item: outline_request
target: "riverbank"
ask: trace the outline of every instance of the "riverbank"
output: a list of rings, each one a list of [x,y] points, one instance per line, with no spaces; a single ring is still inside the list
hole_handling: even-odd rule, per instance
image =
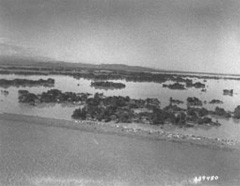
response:
[[[145,125],[129,124],[118,124],[118,127],[113,125],[113,123],[79,122],[68,120],[63,120],[11,114],[0,114],[0,185],[7,186],[18,185],[31,186],[35,185],[38,186],[63,185],[70,186],[84,185],[82,186],[93,185],[145,186],[170,185],[174,186],[201,185],[226,185],[233,186],[238,185],[240,178],[240,164],[239,155],[240,151],[233,146],[219,147],[215,145],[197,145],[195,141],[186,140],[186,142],[182,142],[178,139],[173,142],[169,139],[158,140],[153,131],[149,133],[149,126]]]
[[[50,127],[57,127],[64,128],[72,130],[78,130],[86,132],[108,134],[121,136],[125,136],[133,138],[144,139],[156,140],[167,141],[178,143],[190,144],[202,146],[210,148],[222,148],[226,149],[239,148],[240,146],[238,141],[231,140],[227,139],[214,138],[192,135],[194,134],[182,134],[167,132],[160,128],[147,127],[143,124],[135,124],[137,123],[132,124],[116,123],[110,122],[108,123],[91,121],[71,120],[56,119],[52,118],[47,118],[35,116],[22,115],[6,113],[0,113],[0,119],[2,120],[13,121],[22,123],[26,123],[38,125],[42,125]]]

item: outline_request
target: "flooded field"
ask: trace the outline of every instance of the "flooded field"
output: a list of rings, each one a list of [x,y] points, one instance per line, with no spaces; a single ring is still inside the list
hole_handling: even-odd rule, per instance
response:
[[[114,80],[114,82],[120,82],[125,84],[126,88],[122,89],[110,90],[96,89],[90,86],[91,84],[91,80],[83,79],[74,79],[73,77],[52,75],[46,76],[31,76],[9,75],[1,75],[1,78],[10,80],[18,78],[23,79],[29,79],[34,80],[51,78],[55,79],[55,86],[50,88],[48,87],[13,87],[5,88],[1,87],[0,89],[9,91],[8,95],[1,94],[0,97],[1,103],[0,108],[0,112],[23,114],[62,119],[71,119],[72,112],[80,106],[68,104],[42,104],[37,106],[33,106],[18,103],[18,90],[22,89],[26,89],[34,93],[41,93],[50,89],[55,88],[65,92],[69,91],[74,92],[80,92],[93,94],[97,92],[102,93],[107,96],[120,95],[138,99],[157,98],[161,101],[161,108],[168,106],[170,97],[184,101],[184,104],[180,105],[180,107],[186,107],[186,101],[187,97],[196,97],[207,103],[202,106],[210,110],[214,110],[216,106],[221,107],[228,111],[233,111],[236,106],[240,104],[240,81],[234,80],[226,80],[220,79],[218,80],[208,79],[205,83],[203,79],[193,78],[194,82],[199,81],[206,84],[207,92],[202,92],[201,89],[191,88],[184,90],[174,90],[162,87],[163,84],[146,82],[147,83],[131,82],[127,82],[123,80]],[[214,127],[204,126],[185,129],[165,126],[165,130],[181,133],[189,133],[209,137],[227,138],[240,141],[240,124],[239,120],[229,119],[216,118],[222,125],[219,127]],[[234,89],[234,94],[231,96],[223,95],[223,89]],[[218,99],[224,102],[220,105],[208,103],[213,99]]]
[[[240,1],[233,0],[89,0],[0,0],[0,186],[240,186],[240,62]]]

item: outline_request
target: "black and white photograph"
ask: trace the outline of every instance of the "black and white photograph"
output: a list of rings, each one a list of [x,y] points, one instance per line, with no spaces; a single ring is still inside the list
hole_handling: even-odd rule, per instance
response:
[[[0,186],[240,186],[240,0],[0,0]]]

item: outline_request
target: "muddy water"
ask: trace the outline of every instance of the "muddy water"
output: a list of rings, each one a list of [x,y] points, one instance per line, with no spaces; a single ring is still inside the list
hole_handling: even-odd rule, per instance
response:
[[[121,136],[95,133],[37,125],[15,121],[11,121],[4,119],[0,119],[0,186],[72,186],[107,185],[128,186],[169,185],[173,186],[182,185],[226,185],[231,186],[240,184],[240,151],[237,149],[231,150],[215,149],[188,144],[181,144],[169,142],[130,138]],[[211,180],[198,180],[204,176],[216,176]]]

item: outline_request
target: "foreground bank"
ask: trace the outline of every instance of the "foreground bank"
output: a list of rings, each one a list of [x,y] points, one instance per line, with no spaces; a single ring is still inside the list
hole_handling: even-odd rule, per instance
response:
[[[137,186],[173,185],[226,185],[233,186],[238,184],[240,180],[240,162],[239,157],[240,153],[236,146],[228,146],[213,148],[216,145],[196,145],[187,142],[181,143],[158,140],[154,135],[153,131],[149,133],[141,130],[134,131],[133,124],[128,126],[132,126],[132,130],[126,128],[126,125],[118,126],[101,125],[93,122],[75,123],[74,121],[53,119],[9,114],[0,114],[0,150],[0,183],[4,186],[16,185],[33,186],[43,186],[62,185],[66,186],[93,185],[99,186],[102,185]]]
[[[1,119],[27,123],[52,127],[57,127],[69,129],[74,130],[78,130],[86,132],[90,132],[106,134],[114,135],[123,136],[134,138],[141,138],[155,140],[168,141],[180,143],[185,143],[203,146],[210,148],[227,148],[225,149],[239,148],[240,144],[238,141],[230,139],[213,138],[194,135],[192,134],[182,134],[167,132],[162,129],[149,127],[144,127],[147,125],[134,123],[135,124],[120,123],[108,122],[110,123],[91,121],[69,120],[56,119],[52,118],[47,118],[35,116],[20,115],[16,114],[2,113],[0,116]]]

